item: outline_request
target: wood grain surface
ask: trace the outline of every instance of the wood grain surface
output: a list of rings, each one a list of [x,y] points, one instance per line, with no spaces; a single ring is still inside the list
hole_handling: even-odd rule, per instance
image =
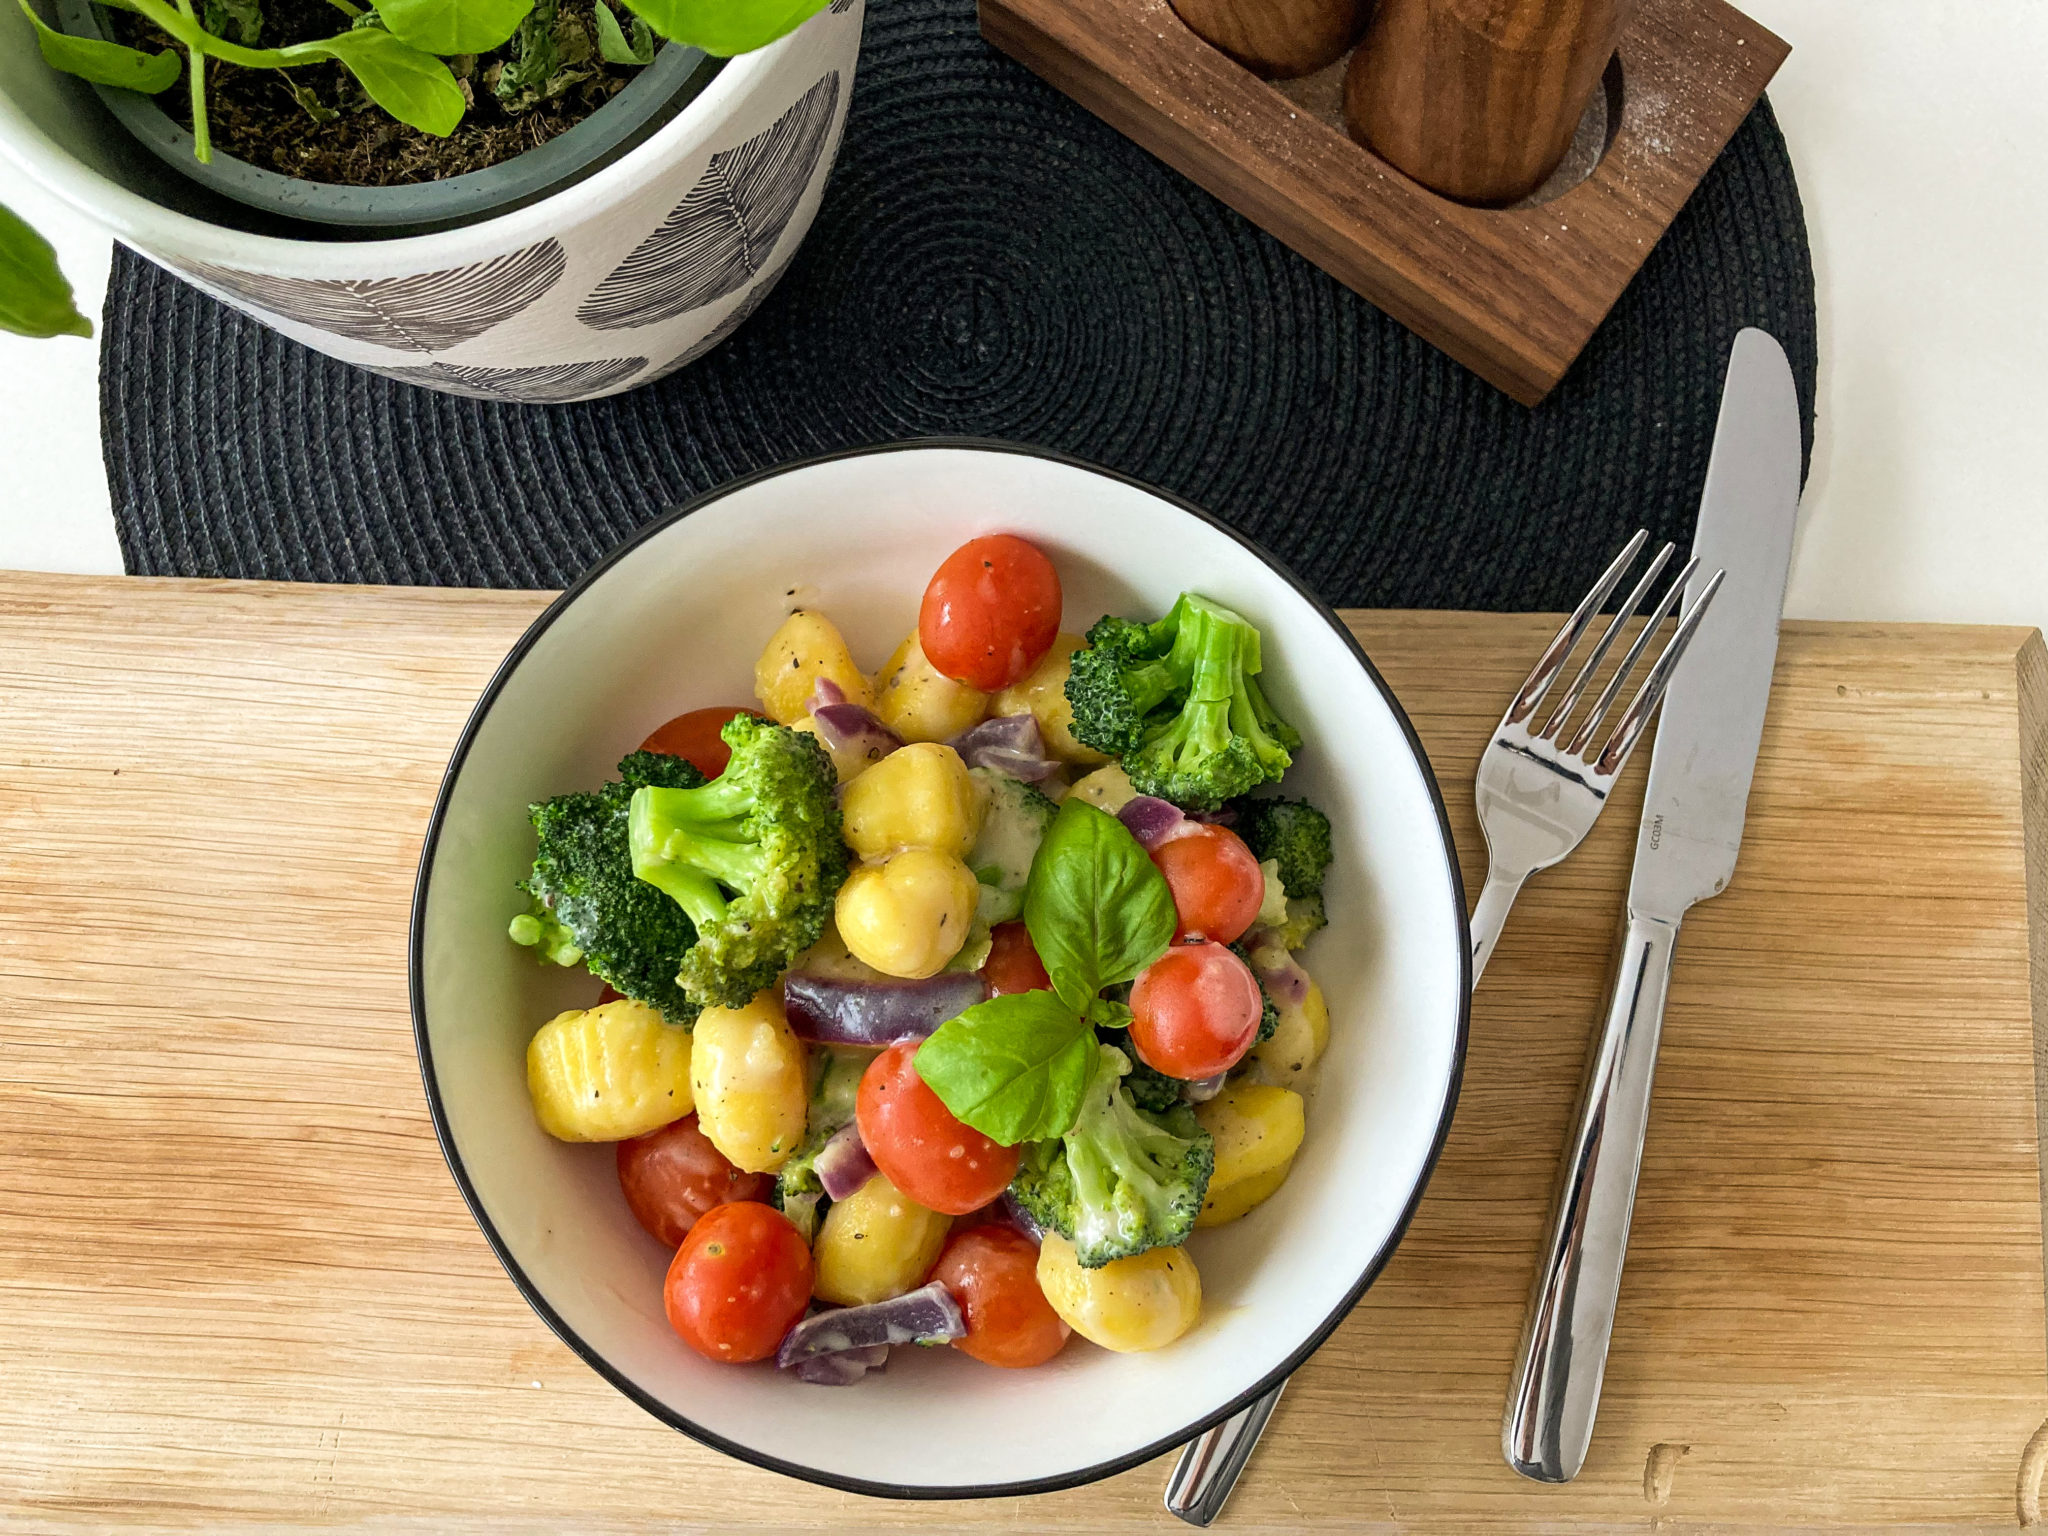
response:
[[[1062,1496],[975,1504],[892,1504],[821,1491],[727,1461],[658,1426],[582,1367],[521,1302],[468,1217],[436,1148],[421,1097],[406,1008],[405,929],[414,864],[438,775],[470,704],[541,595],[3,576],[0,605],[0,1528],[43,1531],[321,1527],[388,1530],[1180,1530],[1159,1507],[1165,1462]],[[1579,854],[1526,891],[1476,1001],[1464,1096],[1438,1175],[1384,1278],[1296,1380],[1220,1529],[1506,1531],[2012,1526],[2021,1449],[2048,1409],[2028,948],[2025,800],[2041,809],[2044,652],[2029,630],[1788,625],[1739,870],[1729,893],[1694,913],[1681,946],[1603,1412],[1585,1475],[1564,1488],[1522,1483],[1499,1460],[1498,1415],[1553,1168],[1601,988],[1640,795],[1640,770]],[[1550,626],[1542,617],[1361,613],[1354,626],[1413,716],[1442,777],[1469,884],[1481,870],[1468,784],[1485,733]]]
[[[1488,209],[1452,202],[1413,181],[1349,138],[1333,90],[1281,91],[1194,35],[1166,0],[978,0],[983,36],[1113,126],[1515,399],[1534,405],[1561,379],[1761,94],[1789,50],[1785,42],[1722,0],[1641,0],[1619,46],[1625,105],[1612,143],[1590,177],[1557,200],[1528,208]]]

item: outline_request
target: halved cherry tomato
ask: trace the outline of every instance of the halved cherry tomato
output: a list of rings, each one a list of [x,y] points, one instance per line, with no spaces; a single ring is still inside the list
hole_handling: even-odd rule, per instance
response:
[[[1025,991],[1050,989],[1051,982],[1022,921],[1014,921],[996,925],[991,932],[991,947],[980,971],[992,996],[1001,996]]]
[[[919,612],[919,639],[927,659],[943,674],[985,692],[995,692],[1021,679],[1043,658],[1057,636],[1063,601],[1059,577],[1050,560],[1034,545],[1014,535],[996,534],[969,540],[942,563],[928,585]]]
[[[881,1172],[906,1196],[929,1209],[949,1215],[965,1215],[992,1201],[1007,1187],[1016,1173],[1020,1155],[957,1119],[915,1070],[914,1057],[920,1041],[904,1040],[892,1045],[867,1066],[857,1093],[856,1116],[862,1141]]]
[[[1177,834],[1151,850],[1151,858],[1166,879],[1177,909],[1176,944],[1193,937],[1228,944],[1239,938],[1256,919],[1264,898],[1265,876],[1257,860],[1243,840],[1225,827],[1187,822]]]
[[[646,1135],[617,1143],[617,1169],[626,1202],[643,1228],[670,1248],[679,1247],[694,1225],[711,1209],[723,1203],[761,1200],[771,1180],[763,1174],[742,1172],[722,1155],[700,1128],[694,1113]]]
[[[730,750],[719,734],[724,725],[738,715],[759,713],[742,707],[722,707],[714,706],[690,711],[673,718],[648,736],[640,749],[684,757],[709,778],[715,778],[722,774],[729,762]]]
[[[1046,1300],[1036,1278],[1038,1246],[1012,1227],[986,1224],[956,1233],[949,1241],[930,1277],[944,1284],[959,1304],[968,1330],[953,1346],[974,1358],[1000,1367],[1019,1368],[1041,1365],[1062,1349],[1071,1331]]]
[[[666,1276],[664,1296],[666,1315],[677,1335],[706,1358],[738,1364],[772,1356],[790,1327],[803,1317],[811,1298],[813,1268],[811,1251],[793,1224],[779,1211],[758,1201],[718,1205],[698,1220],[678,1251]]]
[[[1175,945],[1137,977],[1130,996],[1132,1042],[1143,1062],[1166,1075],[1190,1081],[1213,1077],[1235,1065],[1253,1044],[1264,1006],[1257,981],[1240,957],[1218,942]]]

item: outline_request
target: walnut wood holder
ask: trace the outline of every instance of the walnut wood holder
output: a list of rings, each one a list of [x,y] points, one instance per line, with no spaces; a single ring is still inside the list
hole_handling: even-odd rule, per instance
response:
[[[1534,406],[1559,382],[1787,57],[1790,45],[1722,0],[1642,0],[1616,51],[1622,82],[1620,120],[1589,176],[1553,200],[1509,208],[1479,208],[1444,198],[1408,178],[1347,136],[1335,95],[1267,83],[1194,35],[1165,0],[979,0],[980,30],[992,43],[1511,397]]]

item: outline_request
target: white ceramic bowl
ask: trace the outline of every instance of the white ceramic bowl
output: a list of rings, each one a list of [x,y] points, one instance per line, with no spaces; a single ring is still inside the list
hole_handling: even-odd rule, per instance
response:
[[[1050,1490],[1109,1475],[1162,1452],[1235,1410],[1293,1368],[1329,1334],[1387,1260],[1416,1204],[1450,1121],[1464,1054],[1470,967],[1463,893],[1435,779],[1403,713],[1336,617],[1270,557],[1204,514],[1132,481],[1051,455],[999,445],[937,442],[851,452],[739,480],[652,525],[611,555],[535,622],[487,688],[452,758],[423,852],[413,920],[411,978],[417,1044],[437,1132],[458,1184],[513,1280],[555,1332],[623,1393],[674,1427],[745,1460],[831,1486],[900,1497],[974,1496]],[[1287,783],[1329,811],[1338,845],[1326,892],[1333,922],[1304,955],[1330,1001],[1331,1039],[1310,1104],[1308,1135],[1287,1185],[1246,1219],[1191,1239],[1205,1294],[1201,1323],[1170,1349],[1117,1356],[1076,1339],[1047,1367],[1016,1372],[987,1368],[950,1350],[898,1350],[885,1373],[844,1390],[804,1386],[772,1369],[707,1363],[672,1335],[660,1299],[669,1253],[635,1224],[617,1186],[612,1148],[555,1143],[537,1127],[524,1084],[524,1042],[553,1012],[595,1000],[596,982],[541,967],[504,937],[532,851],[528,802],[601,782],[652,726],[690,707],[747,701],[757,651],[792,606],[815,606],[836,619],[862,662],[877,665],[911,626],[930,571],[965,538],[996,529],[1024,534],[1052,554],[1064,579],[1067,629],[1081,630],[1105,611],[1153,615],[1188,587],[1242,610],[1263,628],[1266,690],[1307,742]]]
[[[841,137],[859,53],[864,0],[837,0],[778,42],[730,61],[684,109],[646,140],[583,179],[506,213],[436,232],[375,240],[252,232],[250,212],[163,168],[109,113],[89,85],[46,66],[18,5],[0,5],[0,157],[134,249],[298,342],[392,378],[453,394],[529,404],[556,404],[608,395],[651,382],[704,355],[740,327],[786,270],[816,214]]]

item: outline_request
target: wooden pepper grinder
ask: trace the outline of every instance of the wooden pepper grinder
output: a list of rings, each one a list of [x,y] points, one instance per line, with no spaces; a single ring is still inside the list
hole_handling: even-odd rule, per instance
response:
[[[1290,78],[1312,73],[1340,59],[1358,37],[1367,0],[1169,0],[1181,20],[1202,39],[1264,78]]]
[[[1444,195],[1474,204],[1513,203],[1537,189],[1561,161],[1636,0],[1382,0],[1346,75],[1345,114],[1351,134],[1409,176]]]

